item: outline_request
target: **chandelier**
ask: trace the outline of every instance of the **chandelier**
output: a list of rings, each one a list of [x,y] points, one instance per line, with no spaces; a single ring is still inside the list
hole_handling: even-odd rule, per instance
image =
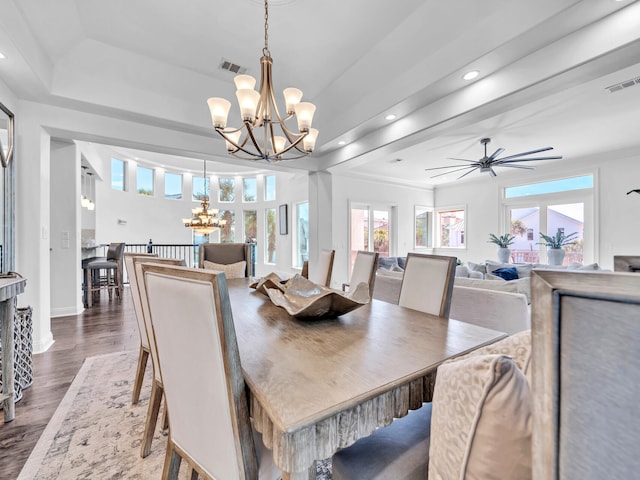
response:
[[[226,220],[223,220],[218,217],[218,209],[209,209],[208,186],[206,171],[206,160],[204,160],[204,176],[203,174],[205,192],[200,206],[192,209],[192,218],[182,218],[184,226],[192,229],[196,232],[204,235],[211,233],[220,227],[226,224]]]
[[[281,117],[276,104],[272,80],[272,60],[268,46],[268,2],[265,0],[264,46],[261,61],[261,78],[259,91],[254,90],[256,79],[249,75],[237,75],[234,80],[243,125],[238,128],[227,128],[227,120],[231,104],[227,99],[215,97],[209,98],[208,103],[214,128],[225,140],[227,152],[233,156],[245,160],[265,160],[270,162],[300,158],[310,154],[314,149],[318,133],[318,129],[310,128],[316,107],[310,102],[301,102],[303,92],[296,88],[287,88],[283,91],[286,107],[286,117]],[[297,121],[298,132],[291,130],[285,123],[294,117]]]

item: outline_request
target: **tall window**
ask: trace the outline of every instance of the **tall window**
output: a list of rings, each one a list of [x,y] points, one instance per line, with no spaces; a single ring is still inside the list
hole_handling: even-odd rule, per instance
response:
[[[276,217],[276,208],[267,208],[265,211],[265,263],[272,264],[276,264],[276,230],[277,226]]]
[[[276,178],[273,174],[272,176],[265,176],[265,201],[271,201],[276,199]]]
[[[244,210],[243,214],[244,218],[244,233],[246,242],[256,242],[257,238],[257,210]]]
[[[219,210],[219,218],[226,221],[225,225],[220,228],[220,241],[223,243],[231,243],[235,241],[235,215],[233,210]]]
[[[431,247],[432,237],[432,209],[420,206],[415,206],[414,212],[415,244],[415,248],[420,248]]]
[[[243,178],[243,202],[256,202],[257,198],[257,178]]]
[[[461,248],[465,247],[465,209],[438,210],[436,216],[438,228],[438,247],[443,248]]]
[[[219,202],[235,202],[235,182],[233,178],[219,178]]]
[[[308,238],[309,216],[309,206],[308,202],[296,204],[296,209],[295,216],[296,214],[295,243],[295,252],[294,267],[302,268],[304,261],[308,260]]]
[[[165,198],[176,199],[182,199],[182,175],[170,173],[165,173],[165,192],[164,194]]]
[[[350,219],[350,264],[353,265],[358,250],[378,252],[381,257],[387,257],[391,255],[393,250],[392,240],[393,234],[391,219],[391,213],[394,207],[384,208],[380,208],[367,205],[359,205],[355,204],[351,206]]]
[[[125,162],[115,158],[111,158],[111,185],[112,189],[116,190],[125,191]]]
[[[149,168],[138,166],[137,169],[137,192],[142,195],[153,196],[154,189],[153,188],[153,170]]]
[[[194,176],[192,180],[192,200],[199,202],[206,198],[209,198],[210,186],[210,179],[208,178]]]
[[[586,259],[593,262],[593,191],[594,179],[592,174],[575,177],[566,178],[504,188],[504,203],[511,233],[517,238],[511,247],[513,262],[538,263],[547,263],[546,247],[540,244],[541,240],[540,233],[553,237],[558,232],[563,232],[567,235],[577,232],[576,242],[563,248],[565,252],[564,265],[575,263],[584,264]]]

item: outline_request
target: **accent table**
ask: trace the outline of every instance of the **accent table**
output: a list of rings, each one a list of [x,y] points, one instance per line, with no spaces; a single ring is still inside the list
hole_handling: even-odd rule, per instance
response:
[[[0,399],[3,404],[5,423],[12,421],[15,417],[14,386],[15,379],[14,364],[14,331],[15,327],[14,316],[15,312],[14,299],[18,294],[23,293],[26,282],[26,279],[21,277],[13,278],[0,278],[0,336],[2,344],[2,371],[3,381],[2,392],[0,392]]]
[[[262,433],[262,442],[273,451],[275,463],[283,471],[283,480],[295,480],[313,478],[314,461],[330,457],[338,449],[348,446],[382,426],[431,400],[436,369],[444,361],[504,338],[506,334],[477,326],[424,313],[377,300],[337,318],[316,320],[299,320],[292,317],[283,309],[272,304],[266,296],[248,288],[249,279],[231,279],[227,281],[243,372],[248,389],[251,413],[255,428]]]

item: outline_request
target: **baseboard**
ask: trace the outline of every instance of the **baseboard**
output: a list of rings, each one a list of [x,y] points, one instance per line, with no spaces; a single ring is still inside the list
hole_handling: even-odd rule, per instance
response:
[[[49,331],[46,337],[37,342],[33,341],[33,354],[43,353],[47,350],[54,344],[54,340],[51,332]]]
[[[79,315],[83,310],[82,303],[73,307],[52,308],[50,314],[51,318],[73,315]]]

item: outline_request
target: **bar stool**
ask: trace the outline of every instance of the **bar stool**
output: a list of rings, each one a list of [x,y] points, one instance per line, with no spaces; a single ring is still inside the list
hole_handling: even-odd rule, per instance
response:
[[[94,292],[107,288],[110,300],[112,297],[112,291],[115,290],[117,298],[121,298],[121,294],[123,287],[123,258],[125,243],[110,243],[106,259],[97,259],[86,263],[85,270],[85,289],[86,307],[91,307],[93,304],[93,296]]]

